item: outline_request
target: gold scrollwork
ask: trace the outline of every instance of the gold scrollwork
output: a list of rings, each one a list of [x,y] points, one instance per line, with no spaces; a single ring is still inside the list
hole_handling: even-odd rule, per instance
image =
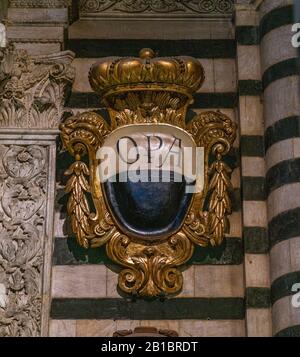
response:
[[[133,295],[150,296],[161,296],[178,292],[182,286],[183,279],[182,274],[176,267],[191,258],[194,248],[191,242],[183,232],[180,232],[168,238],[165,242],[158,244],[143,244],[132,241],[128,236],[118,233],[112,238],[106,248],[108,256],[114,261],[125,267],[120,273],[119,278],[119,287],[125,292]]]
[[[231,212],[231,205],[229,193],[231,186],[230,178],[231,170],[222,158],[231,150],[236,134],[236,125],[229,117],[218,111],[202,112],[187,124],[185,120],[186,111],[191,99],[191,93],[197,90],[204,80],[203,68],[196,60],[183,57],[179,60],[173,58],[167,59],[153,59],[151,50],[143,50],[140,59],[108,59],[93,67],[90,73],[90,79],[94,89],[101,94],[110,115],[110,125],[98,114],[91,112],[83,113],[67,119],[60,127],[62,140],[66,149],[74,156],[76,160],[66,172],[70,177],[65,188],[69,194],[68,209],[73,231],[76,235],[78,243],[85,248],[95,248],[105,244],[108,257],[121,266],[118,283],[120,289],[127,294],[143,296],[161,296],[178,293],[182,289],[183,279],[180,267],[192,257],[195,244],[203,247],[220,245],[229,227],[228,216]],[[197,146],[204,147],[205,157],[205,180],[203,192],[193,194],[193,200],[182,225],[176,233],[161,240],[149,241],[130,236],[117,224],[105,200],[97,175],[98,161],[96,157],[97,150],[101,147],[108,134],[120,127],[139,123],[167,123],[184,130],[192,136]],[[150,75],[144,84],[137,73],[146,73]],[[165,72],[167,83],[156,83],[156,77],[162,78]],[[88,164],[84,163],[81,158],[88,155]],[[137,75],[130,75],[130,65]],[[179,78],[176,73],[180,74],[181,82],[178,88]],[[89,204],[88,194],[92,199]]]

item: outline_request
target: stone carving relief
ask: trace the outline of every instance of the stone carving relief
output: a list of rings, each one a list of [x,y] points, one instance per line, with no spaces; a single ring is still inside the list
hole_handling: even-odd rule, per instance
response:
[[[133,14],[169,14],[182,16],[183,15],[194,15],[215,13],[224,14],[230,14],[233,10],[233,0],[185,0],[181,1],[173,0],[138,0],[134,1],[130,0],[81,0],[80,7],[81,13],[99,13],[122,14],[130,13]]]
[[[39,336],[41,332],[42,281],[43,261],[43,252],[45,232],[44,220],[46,209],[47,165],[46,166],[47,148],[36,145],[0,145],[0,195],[1,199],[0,204],[0,336]]]
[[[65,111],[64,106],[68,91],[71,87],[74,76],[74,69],[70,66],[75,54],[69,51],[46,56],[32,57],[24,50],[19,50],[10,44],[6,47],[0,49],[0,129],[1,133],[0,156],[0,336],[38,336],[47,334],[48,322],[49,263],[52,237],[53,212],[47,208],[53,206],[53,194],[52,189],[54,172],[50,163],[54,160],[55,137],[50,129],[57,129]],[[46,141],[41,142],[38,133],[48,133]],[[6,137],[7,132],[16,139]]]
[[[21,128],[30,128],[57,129],[60,120],[64,113],[64,105],[68,91],[74,78],[74,70],[70,65],[74,57],[73,52],[67,51],[47,56],[43,56],[31,58],[25,50],[15,49],[11,44],[9,46],[0,50],[0,127]]]
[[[5,25],[0,22],[0,47],[6,47],[6,29]]]

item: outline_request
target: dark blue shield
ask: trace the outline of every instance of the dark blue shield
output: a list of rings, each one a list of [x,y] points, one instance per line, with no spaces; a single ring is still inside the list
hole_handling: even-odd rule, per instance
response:
[[[122,127],[116,130],[109,136],[101,150],[109,148],[111,153],[105,157],[111,165],[111,171],[106,173],[106,177],[101,176],[102,186],[106,202],[113,217],[122,232],[133,237],[149,240],[154,240],[166,238],[177,232],[182,225],[192,202],[196,180],[194,176],[184,170],[184,161],[186,157],[185,148],[195,149],[196,145],[190,135],[179,128],[164,124],[141,124]],[[105,163],[103,152],[97,156]],[[188,160],[194,160],[190,156]],[[112,164],[116,164],[114,169]]]

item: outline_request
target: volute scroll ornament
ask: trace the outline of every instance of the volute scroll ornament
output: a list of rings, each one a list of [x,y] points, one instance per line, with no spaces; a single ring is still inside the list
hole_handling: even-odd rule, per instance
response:
[[[205,77],[203,67],[196,59],[189,57],[156,58],[152,49],[142,49],[139,58],[105,58],[91,67],[89,77],[92,88],[100,95],[109,115],[109,123],[100,115],[92,112],[82,113],[68,119],[60,126],[62,140],[66,149],[75,157],[75,161],[65,173],[70,177],[65,188],[69,194],[68,209],[73,230],[80,245],[86,248],[106,245],[106,251],[111,260],[121,266],[118,284],[120,289],[127,294],[153,297],[175,294],[182,289],[183,279],[180,267],[192,257],[195,244],[203,247],[220,245],[229,229],[228,216],[231,212],[231,204],[229,195],[231,170],[222,159],[231,148],[236,137],[236,126],[230,118],[218,111],[202,112],[186,123],[186,112],[193,99],[193,95],[202,85]],[[89,195],[93,200],[90,205]]]

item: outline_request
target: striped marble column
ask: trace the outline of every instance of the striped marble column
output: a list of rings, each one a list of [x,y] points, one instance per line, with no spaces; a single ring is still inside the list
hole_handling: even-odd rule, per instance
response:
[[[266,156],[266,183],[270,248],[271,284],[271,293],[273,328],[273,336],[300,336],[300,309],[292,306],[293,285],[300,282],[300,147],[300,121],[299,78],[297,72],[297,50],[292,47],[291,40],[293,34],[291,30],[294,21],[293,10],[294,1],[286,0],[266,0],[261,4],[260,11],[261,59],[264,99],[265,144]]]
[[[259,39],[258,24],[258,13],[252,5],[238,4],[236,8],[236,28],[239,100],[239,119],[241,139],[241,165],[243,216],[243,232],[245,256],[244,261],[245,285],[246,309],[246,328],[248,336],[271,336],[272,325],[271,320],[270,301],[269,256],[268,251],[265,176],[263,108]]]

